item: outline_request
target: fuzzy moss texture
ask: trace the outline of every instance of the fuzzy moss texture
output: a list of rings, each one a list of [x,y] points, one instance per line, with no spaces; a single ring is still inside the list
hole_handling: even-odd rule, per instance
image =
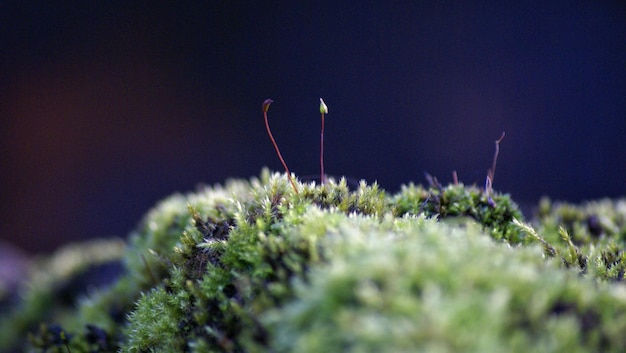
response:
[[[170,196],[148,213],[123,250],[117,241],[85,245],[97,256],[82,256],[82,266],[73,265],[62,274],[46,262],[16,307],[3,307],[0,329],[0,350],[51,352],[504,352],[623,352],[626,348],[626,288],[623,281],[626,264],[626,201],[601,201],[575,206],[542,200],[535,221],[526,221],[509,196],[462,184],[443,186],[433,179],[428,186],[407,185],[395,196],[364,182],[351,191],[344,179],[319,185],[296,182],[299,191],[296,195],[285,175],[264,170],[259,179],[229,181],[223,186],[206,187],[194,193]],[[124,273],[110,286],[90,289],[78,298],[60,295],[71,277],[106,260],[122,262]],[[72,258],[71,252],[54,257]]]

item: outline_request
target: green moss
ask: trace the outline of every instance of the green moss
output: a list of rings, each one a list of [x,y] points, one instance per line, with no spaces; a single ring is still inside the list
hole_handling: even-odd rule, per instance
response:
[[[433,222],[410,219],[397,220],[386,224],[355,218],[343,221],[334,245],[338,253],[330,263],[313,269],[307,281],[298,281],[295,300],[282,307],[268,311],[262,319],[270,328],[273,348],[278,352],[397,352],[401,351],[484,352],[556,352],[621,351],[626,345],[626,339],[621,333],[626,327],[626,292],[623,288],[581,279],[574,272],[562,270],[558,262],[545,260],[540,249],[534,246],[515,248],[491,241],[479,231],[469,231]]]
[[[480,351],[522,351],[618,351],[626,346],[621,336],[625,320],[623,276],[624,207],[619,203],[600,202],[601,206],[557,207],[543,200],[537,220],[526,224],[516,204],[506,194],[486,193],[480,188],[461,184],[442,186],[432,178],[429,187],[410,184],[393,196],[363,181],[352,191],[344,178],[321,185],[297,183],[299,192],[295,193],[286,176],[264,170],[259,178],[232,181],[167,198],[150,211],[132,235],[120,260],[125,272],[111,285],[93,289],[62,313],[43,310],[56,300],[54,290],[28,291],[30,297],[19,310],[0,319],[6,333],[23,338],[31,331],[30,349],[41,351],[65,351],[66,345],[74,352],[134,352],[375,351]],[[15,329],[8,323],[17,317],[29,318]]]
[[[626,268],[626,254],[624,247],[626,236],[626,200],[604,200],[588,202],[581,205],[575,205],[564,203],[553,203],[545,197],[540,203],[538,210],[538,216],[535,222],[535,229],[527,225],[525,231],[544,244],[550,255],[560,257],[565,267],[577,269],[583,276],[606,280],[623,281]]]
[[[0,313],[0,350],[5,350],[25,340],[28,330],[42,330],[40,324],[47,322],[63,320],[72,321],[76,316],[75,307],[82,297],[86,296],[88,289],[84,287],[85,283],[91,283],[84,277],[90,275],[90,271],[119,260],[122,255],[125,245],[119,238],[108,240],[95,240],[79,244],[69,244],[59,249],[49,258],[38,259],[31,270],[30,281],[22,290],[19,301],[7,306],[8,310]],[[44,335],[49,329],[44,328]]]
[[[481,224],[496,239],[501,239],[516,244],[522,241],[523,235],[519,230],[510,224],[514,218],[521,219],[522,215],[517,206],[506,194],[487,195],[484,190],[473,186],[465,186],[461,184],[451,185],[444,187],[435,180],[428,189],[420,185],[409,184],[408,186],[403,186],[399,194],[393,197],[393,213],[397,216],[408,214],[418,215],[422,214],[428,217],[435,217],[439,219],[466,217],[473,219]]]
[[[612,200],[606,199],[588,202],[578,205],[559,202],[553,203],[549,198],[543,198],[540,202],[537,220],[542,232],[546,234],[549,240],[557,240],[558,227],[563,227],[570,235],[574,244],[583,245],[595,244],[604,240],[619,241],[626,241],[626,200]]]

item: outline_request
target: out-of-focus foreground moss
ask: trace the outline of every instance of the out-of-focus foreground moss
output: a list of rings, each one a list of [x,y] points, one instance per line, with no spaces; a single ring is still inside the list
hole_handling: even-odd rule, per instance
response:
[[[575,206],[542,200],[534,220],[525,221],[509,195],[489,194],[474,186],[456,185],[442,186],[435,181],[426,186],[409,184],[394,196],[364,182],[351,189],[343,179],[322,185],[298,183],[299,193],[294,192],[285,175],[263,172],[259,179],[229,181],[224,186],[205,187],[192,194],[170,196],[149,212],[125,245],[119,240],[89,243],[64,250],[39,264],[18,298],[3,298],[0,314],[0,351],[67,352],[394,352],[402,351],[462,352],[586,352],[590,351],[623,352],[626,348],[626,302],[624,241],[626,237],[626,201],[603,200]],[[117,265],[121,274],[109,285],[92,284],[87,280],[104,268]]]

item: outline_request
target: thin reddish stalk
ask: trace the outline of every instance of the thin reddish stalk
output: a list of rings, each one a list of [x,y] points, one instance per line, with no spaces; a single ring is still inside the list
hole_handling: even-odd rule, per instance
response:
[[[270,99],[266,99],[263,104],[263,111],[266,128],[269,136],[273,145],[282,164],[286,172],[288,178],[296,194],[298,194],[298,191],[294,181],[293,180],[290,172],[280,152],[276,142],[271,132],[268,121],[267,113],[269,105],[274,101]]]
[[[489,171],[489,175],[491,179],[491,183],[493,183],[495,177],[496,165],[499,152],[499,144],[501,143],[505,136],[505,132],[503,132],[501,136],[498,140],[495,141],[495,151],[491,170]]]
[[[322,98],[320,98],[320,110],[322,125],[321,124],[320,147],[320,185],[324,185],[325,181],[324,164],[323,155],[324,157],[324,130],[325,116],[328,112],[328,108],[324,102]]]
[[[503,132],[500,138],[495,141],[495,149],[492,166],[488,171],[488,174],[486,180],[485,187],[485,191],[488,197],[488,202],[492,207],[496,207],[496,203],[491,197],[493,190],[492,186],[494,181],[497,161],[499,152],[499,145],[505,137],[505,132]]]
[[[320,182],[323,186],[325,182],[324,163],[324,158],[323,160],[324,154],[324,130],[325,114],[321,112],[321,117],[322,123],[321,128],[321,132],[320,163],[321,173]]]

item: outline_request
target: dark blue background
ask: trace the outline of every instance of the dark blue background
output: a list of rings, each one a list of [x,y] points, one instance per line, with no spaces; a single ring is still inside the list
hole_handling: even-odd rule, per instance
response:
[[[319,96],[324,98],[330,110],[326,120],[326,172],[379,183],[392,193],[409,181],[423,182],[425,171],[448,183],[455,169],[463,182],[483,184],[493,155],[494,142],[505,130],[494,188],[509,193],[522,204],[534,204],[543,195],[571,201],[624,195],[626,180],[626,9],[623,1],[409,1],[347,2],[229,1],[177,4],[109,1],[102,4],[5,1],[0,6],[1,56],[0,60],[1,206],[1,237],[34,252],[49,249],[67,241],[128,233],[148,208],[171,192],[192,190],[199,183],[213,184],[229,177],[257,176],[263,166],[283,170],[265,132],[261,111],[262,100],[271,97],[270,124],[291,171],[301,176],[317,176],[319,165]]]

